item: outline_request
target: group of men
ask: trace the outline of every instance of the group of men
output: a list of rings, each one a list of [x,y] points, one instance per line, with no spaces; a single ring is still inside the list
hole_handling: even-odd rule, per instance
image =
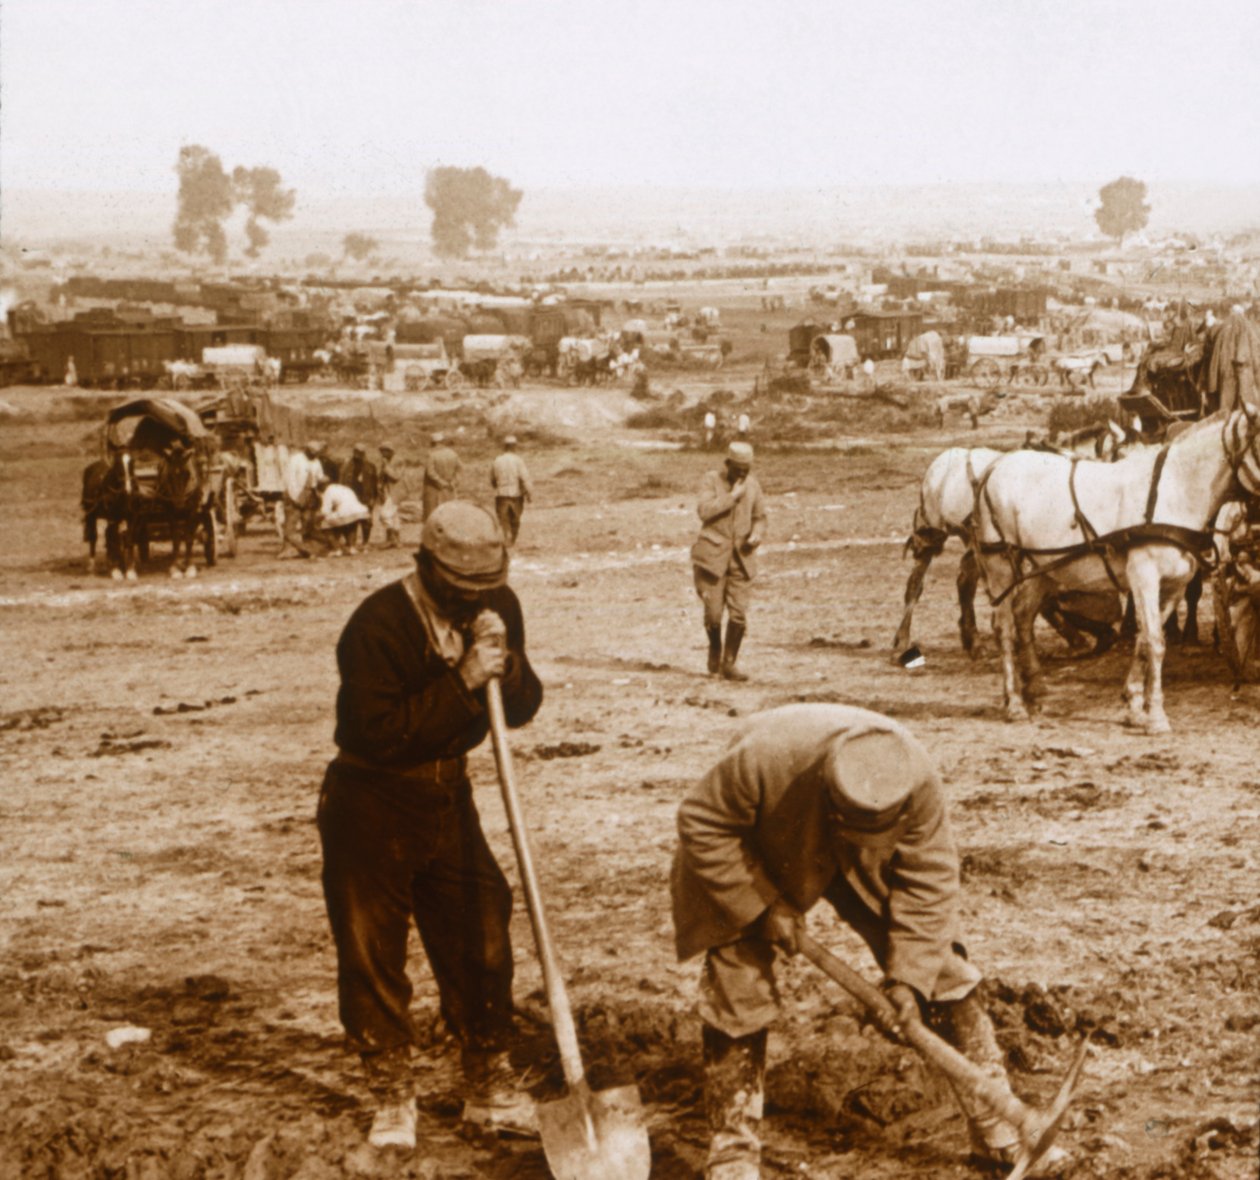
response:
[[[434,975],[442,1016],[461,1047],[466,1122],[501,1132],[537,1133],[532,1102],[508,1055],[513,1042],[511,891],[487,844],[474,806],[465,757],[488,735],[486,685],[501,680],[508,725],[524,726],[540,709],[544,691],[527,658],[521,605],[508,585],[510,533],[484,508],[456,499],[436,505],[425,520],[414,572],[366,598],[347,623],[338,644],[337,755],[327,769],[319,804],[324,891],[337,954],[340,1016],[377,1103],[368,1141],[379,1148],[415,1149],[416,1114],[406,954],[410,922],[415,922]],[[760,1175],[760,1137],[768,1029],[780,1010],[774,962],[797,951],[806,913],[822,899],[865,940],[884,975],[884,988],[902,1023],[929,1019],[1000,1088],[1009,1085],[992,1024],[976,997],[982,974],[966,955],[960,921],[960,871],[942,786],[925,749],[898,722],[856,707],[807,703],[758,714],[681,801],[670,885],[677,956],[704,956],[699,992],[705,1109],[711,1136],[705,1174],[710,1180],[756,1180]],[[701,533],[692,551],[696,590],[703,604],[711,673],[736,681],[749,590],[767,517],[749,443],[736,441],[699,491]],[[974,1149],[986,1159],[1010,1164],[1019,1148],[1018,1130],[971,1097],[958,1095]],[[528,483],[505,462],[495,488],[528,495]]]
[[[394,463],[394,449],[387,444],[381,445],[377,462],[368,459],[366,444],[355,444],[350,461],[340,465],[328,457],[323,442],[312,441],[290,455],[284,470],[284,498],[279,522],[283,540],[280,556],[292,549],[296,557],[309,557],[360,552],[368,547],[376,520],[384,531],[386,548],[397,548],[400,543],[400,517],[395,492],[402,478]],[[517,438],[509,433],[502,441],[503,450],[492,463],[491,478],[497,520],[509,546],[516,542],[525,505],[533,496],[528,468],[517,452]],[[435,431],[425,463],[422,490],[422,519],[427,519],[441,505],[456,498],[463,464],[443,433]]]
[[[307,558],[360,552],[368,546],[376,519],[385,533],[385,547],[394,548],[400,544],[400,519],[394,491],[402,478],[394,466],[394,449],[386,443],[379,447],[379,460],[375,463],[368,459],[366,444],[356,444],[349,462],[339,465],[326,456],[324,443],[312,440],[289,456],[284,471],[284,491],[279,523],[282,535],[281,557],[292,549],[295,556]]]

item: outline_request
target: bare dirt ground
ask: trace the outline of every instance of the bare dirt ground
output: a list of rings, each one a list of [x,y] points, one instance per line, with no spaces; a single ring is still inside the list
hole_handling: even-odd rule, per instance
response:
[[[974,434],[958,423],[938,431],[926,413],[815,408],[814,449],[756,436],[772,526],[746,648],[749,685],[705,678],[703,639],[686,556],[698,476],[718,459],[620,425],[622,395],[525,389],[496,409],[531,430],[523,450],[539,485],[512,567],[547,700],[537,720],[513,739],[526,812],[595,1085],[635,1080],[649,1109],[656,1178],[697,1176],[707,1137],[700,1111],[695,963],[674,963],[666,886],[678,799],[755,710],[796,700],[850,701],[906,721],[936,756],[948,781],[964,864],[966,924],[1019,1093],[1047,1102],[1081,1031],[1093,1036],[1086,1078],[1063,1134],[1074,1178],[1256,1177],[1258,993],[1260,989],[1260,774],[1256,762],[1257,689],[1231,694],[1227,669],[1209,647],[1172,649],[1166,670],[1172,737],[1149,739],[1121,727],[1124,653],[1075,662],[1046,635],[1050,697],[1034,724],[1004,724],[994,661],[964,658],[954,628],[951,560],[937,563],[916,622],[928,666],[910,674],[887,660],[907,571],[901,553],[923,467],[944,444],[1015,441],[1043,421],[1014,409]],[[5,391],[10,414],[0,424],[0,616],[6,657],[0,671],[0,930],[0,1178],[321,1180],[345,1176],[542,1178],[547,1172],[537,1144],[483,1138],[459,1129],[457,1075],[422,954],[414,950],[421,1146],[412,1158],[375,1158],[362,1144],[370,1113],[336,1019],[333,953],[323,910],[314,799],[331,746],[335,638],[361,596],[408,569],[405,550],[314,563],[277,561],[273,537],[256,527],[237,556],[189,583],[168,581],[162,556],[135,587],[84,575],[78,538],[77,481],[105,403],[45,391]],[[831,983],[796,961],[782,971],[786,1016],[772,1039],[765,1171],[772,1176],[950,1179],[970,1175],[964,1130],[939,1081],[865,1027]],[[491,415],[324,396],[310,407],[337,450],[394,437],[412,461],[433,422],[458,425],[470,493],[487,495]],[[544,1097],[560,1086],[527,922],[520,904],[513,923],[526,1065]],[[472,759],[485,828],[510,877],[515,870],[488,750]],[[819,912],[812,930],[873,976],[858,942]],[[105,1033],[130,1024],[151,1030],[148,1041],[109,1049]],[[707,378],[746,391],[752,374]]]

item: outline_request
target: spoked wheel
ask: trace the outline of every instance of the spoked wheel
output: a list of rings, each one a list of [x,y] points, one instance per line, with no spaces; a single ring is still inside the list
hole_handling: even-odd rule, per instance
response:
[[[453,392],[462,389],[466,383],[464,375],[458,369],[454,368],[447,371],[443,380],[443,385],[446,390]]]
[[[226,476],[224,482],[222,493],[222,529],[224,550],[227,556],[235,557],[237,553],[239,534],[244,531],[244,522],[239,509],[236,482],[234,476]]]
[[[1213,576],[1214,617],[1222,651],[1233,674],[1236,687],[1252,677],[1255,666],[1260,603],[1254,595],[1240,593],[1230,566],[1222,566]]]

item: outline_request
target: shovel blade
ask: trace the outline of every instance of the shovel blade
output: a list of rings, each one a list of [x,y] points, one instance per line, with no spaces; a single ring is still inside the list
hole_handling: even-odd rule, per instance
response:
[[[538,1105],[537,1112],[543,1148],[549,1166],[556,1180],[648,1180],[651,1169],[651,1151],[639,1093],[634,1085],[593,1092],[584,1084],[570,1090],[564,1097]]]

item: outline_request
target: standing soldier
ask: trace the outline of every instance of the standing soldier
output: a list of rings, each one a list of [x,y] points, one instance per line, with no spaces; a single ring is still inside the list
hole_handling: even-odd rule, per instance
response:
[[[712,1137],[705,1176],[713,1180],[756,1180],[760,1175],[758,1125],[761,1115],[768,1027],[780,1010],[773,968],[776,948],[795,955],[806,912],[823,898],[867,943],[884,973],[884,990],[903,1024],[930,1015],[942,1025],[948,1039],[999,1086],[1010,1087],[992,1024],[975,994],[982,974],[965,956],[959,920],[960,868],[940,782],[926,752],[907,730],[891,719],[850,705],[804,704],[773,709],[754,717],[744,735],[685,797],[678,815],[679,844],[672,871],[673,914],[679,960],[707,954],[700,988],[706,1111]],[[1018,1130],[959,1092],[975,1152],[1002,1163],[1013,1163],[1019,1148]]]
[[[691,551],[696,589],[704,608],[704,623],[709,643],[708,672],[736,682],[748,679],[735,665],[744,635],[751,583],[756,571],[756,551],[761,543],[766,520],[762,489],[752,473],[753,447],[744,441],[731,442],[723,472],[709,472],[700,490],[697,510],[703,527]],[[723,611],[728,617],[724,648],[722,637]]]
[[[708,450],[712,448],[715,442],[717,426],[717,418],[715,413],[712,409],[708,409],[705,413],[703,421],[704,435],[704,449]]]
[[[277,556],[284,556],[290,546],[299,557],[309,558],[315,555],[306,541],[313,530],[314,516],[318,500],[317,486],[324,473],[317,456],[323,444],[310,440],[301,450],[294,451],[289,457],[284,472],[284,484],[282,534],[282,544]]]
[[[503,440],[504,451],[492,462],[491,482],[494,489],[496,513],[505,538],[509,546],[515,545],[525,504],[532,499],[532,489],[527,469],[523,461],[515,451],[517,440],[514,435],[507,435]]]
[[[385,547],[396,548],[400,542],[400,519],[394,489],[402,481],[394,462],[394,449],[386,443],[379,447],[380,461],[378,469],[378,489],[379,521],[385,532]]]
[[[351,489],[362,504],[369,509],[369,514],[354,530],[361,539],[361,545],[365,550],[368,546],[372,529],[371,511],[377,505],[379,497],[379,482],[377,468],[367,457],[367,447],[360,442],[354,446],[352,456],[343,473],[341,482]],[[355,534],[351,533],[352,550],[355,546]]]
[[[430,514],[440,505],[455,498],[461,463],[454,450],[446,445],[445,434],[436,431],[432,436],[424,472],[423,495],[423,517],[427,520]]]
[[[532,1105],[507,1060],[512,1026],[511,890],[484,839],[467,772],[466,756],[488,733],[485,685],[500,677],[508,725],[527,724],[541,706],[542,688],[527,659],[521,605],[507,583],[508,553],[494,518],[483,508],[458,500],[441,506],[425,522],[415,571],[366,597],[347,623],[338,644],[337,755],[328,767],[319,802],[324,894],[337,953],[339,1013],[351,1044],[360,1054],[377,1107],[368,1141],[377,1147],[415,1148],[416,1111],[409,1057],[414,1040],[406,966],[409,925],[416,924],[437,985],[442,1017],[460,1044],[465,1093],[464,1120],[490,1129],[535,1132]]]

